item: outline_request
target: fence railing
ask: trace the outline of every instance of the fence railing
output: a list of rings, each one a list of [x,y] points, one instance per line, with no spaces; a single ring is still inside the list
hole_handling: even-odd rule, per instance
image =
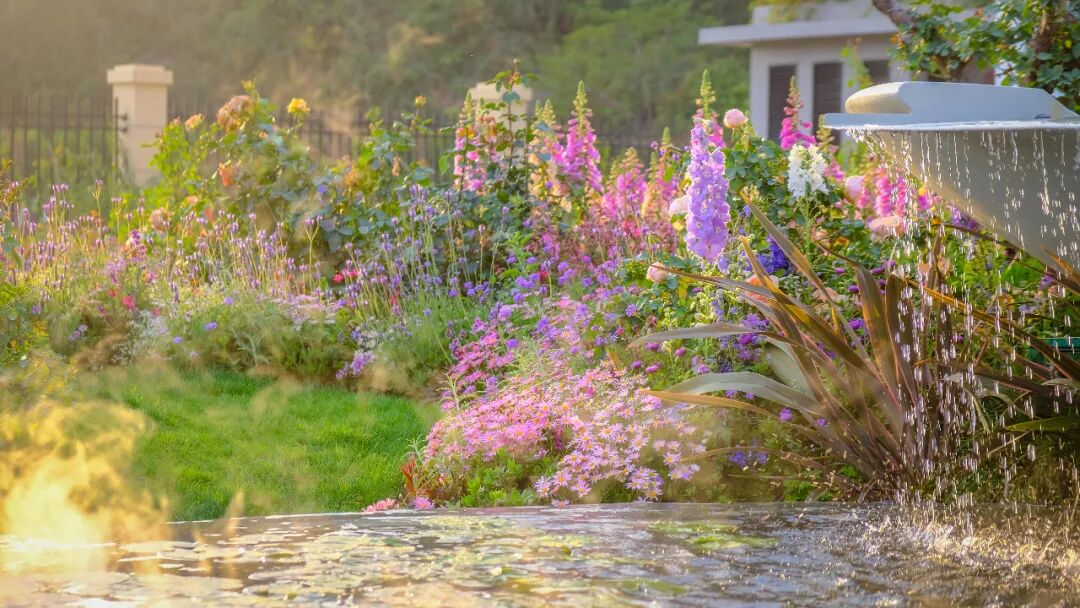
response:
[[[23,183],[26,192],[36,195],[46,194],[54,183],[82,184],[100,180],[111,187],[122,178],[119,138],[125,127],[126,117],[118,113],[114,100],[105,98],[77,98],[62,96],[49,97],[24,95],[0,98],[0,158],[10,162],[11,177]]]
[[[52,184],[64,183],[86,185],[98,180],[111,187],[123,181],[121,134],[126,130],[126,117],[118,112],[116,103],[113,99],[33,96],[12,96],[0,99],[0,159],[10,161],[11,177],[23,182],[28,192],[38,196],[47,194]],[[365,111],[358,110],[347,120],[315,110],[306,117],[299,134],[316,157],[331,161],[355,154],[361,138],[367,134],[368,124]],[[414,161],[438,170],[440,158],[454,146],[453,125],[444,118],[435,118],[423,132],[414,134],[415,145],[405,160]],[[168,120],[185,120],[195,114],[203,114],[206,120],[214,120],[220,104],[181,100],[169,102]],[[614,156],[629,147],[636,148],[643,161],[647,161],[650,142],[645,138],[632,134],[616,134],[599,137],[607,152]],[[283,122],[289,119],[283,108],[278,119]]]
[[[319,158],[330,160],[354,155],[361,139],[368,133],[367,110],[359,109],[348,120],[315,109],[306,117],[298,133],[301,139],[310,146],[312,153]],[[454,136],[447,127],[453,126],[434,121],[425,132],[414,134],[415,146],[404,160],[420,162],[437,170],[440,156],[446,151],[453,148]],[[170,104],[168,120],[184,120],[196,114],[201,114],[208,120],[214,120],[220,104],[209,104],[199,101],[177,101]],[[281,123],[291,120],[283,109],[279,109],[277,119]]]
[[[315,110],[306,117],[299,134],[316,156],[326,159],[335,159],[354,154],[361,138],[366,135],[368,127],[367,108],[358,108],[351,119],[343,119]],[[453,123],[441,117],[432,118],[424,132],[414,133],[415,146],[404,160],[417,162],[438,170],[440,158],[454,147]],[[598,134],[598,140],[605,153],[617,158],[628,148],[635,148],[643,163],[647,163],[651,152],[652,139],[633,133]],[[171,103],[169,111],[169,120],[177,119],[184,120],[195,114],[202,114],[208,120],[213,120],[220,105],[189,101]],[[393,112],[382,112],[383,120],[392,120],[401,115]],[[279,123],[290,120],[285,111],[279,108]]]
[[[340,158],[352,154],[359,133],[355,123],[351,120],[344,121],[345,126],[328,113],[314,110],[305,118],[298,135],[310,146],[313,154],[318,157],[326,159]],[[179,100],[170,100],[168,112],[168,120],[185,120],[196,114],[202,114],[207,121],[214,121],[221,104],[208,103],[203,101]],[[282,107],[278,109],[276,119],[279,124],[287,124],[291,119]]]

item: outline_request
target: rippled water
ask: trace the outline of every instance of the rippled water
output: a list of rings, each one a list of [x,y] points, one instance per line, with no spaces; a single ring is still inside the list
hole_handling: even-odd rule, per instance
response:
[[[0,604],[17,606],[65,603],[87,606],[138,605],[264,605],[284,603],[381,606],[784,605],[810,606],[923,605],[1065,606],[1080,603],[1080,555],[1077,551],[1074,516],[1020,515],[1007,508],[984,512],[972,524],[985,533],[967,534],[943,523],[913,523],[910,515],[893,506],[770,504],[711,505],[630,504],[547,508],[522,508],[270,517],[173,524],[173,540],[107,547],[109,563],[105,571],[57,574],[41,567],[41,546],[34,546],[35,566],[18,561],[20,542],[0,537],[7,560],[0,575]],[[87,547],[53,547],[59,557]]]

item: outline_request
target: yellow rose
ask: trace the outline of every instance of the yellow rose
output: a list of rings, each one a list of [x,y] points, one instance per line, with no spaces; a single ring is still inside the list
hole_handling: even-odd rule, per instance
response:
[[[293,98],[288,105],[287,108],[288,113],[292,115],[305,115],[309,113],[310,109],[306,101],[300,98]]]

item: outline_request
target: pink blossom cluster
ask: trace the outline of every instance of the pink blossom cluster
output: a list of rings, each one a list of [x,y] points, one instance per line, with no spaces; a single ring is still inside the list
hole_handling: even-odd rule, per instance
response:
[[[785,116],[781,123],[780,144],[781,148],[788,150],[796,144],[801,144],[807,147],[816,145],[816,139],[811,135],[812,123],[799,120],[799,114],[804,105],[793,80],[791,84],[786,106],[784,110]]]
[[[549,455],[562,455],[553,474],[535,481],[535,488],[542,497],[586,500],[601,481],[613,480],[622,484],[641,498],[655,500],[663,494],[663,478],[651,461],[662,460],[672,477],[689,478],[696,470],[696,464],[684,462],[687,451],[684,441],[695,433],[695,428],[683,421],[678,409],[665,407],[656,399],[639,392],[646,386],[642,377],[617,369],[607,361],[586,370],[576,370],[570,353],[557,348],[541,354],[542,358],[526,372],[509,376],[499,390],[473,401],[468,407],[456,410],[436,424],[428,437],[426,456],[464,463],[475,459],[490,460],[503,450],[521,461],[538,460]],[[705,446],[698,444],[694,449],[701,452]]]
[[[455,400],[467,399],[483,393],[489,388],[494,388],[498,381],[498,376],[506,370],[514,361],[513,347],[516,343],[513,338],[504,338],[504,334],[508,335],[513,329],[497,317],[491,321],[475,320],[470,332],[474,339],[465,341],[457,340],[451,347],[454,363],[447,372],[447,384],[450,388],[443,396],[447,399],[442,403],[445,408],[451,407]]]
[[[600,154],[596,147],[596,136],[590,121],[591,111],[588,107],[583,87],[579,87],[572,116],[567,124],[565,136],[562,143],[556,146],[554,152],[554,163],[559,169],[560,174],[571,188],[588,188],[595,192],[603,191],[602,176],[599,166]]]
[[[498,129],[494,128],[499,119],[475,103],[471,99],[467,99],[455,131],[454,160],[453,173],[460,189],[477,192],[482,191],[489,181],[489,167],[500,165],[504,155],[498,149],[499,140]]]

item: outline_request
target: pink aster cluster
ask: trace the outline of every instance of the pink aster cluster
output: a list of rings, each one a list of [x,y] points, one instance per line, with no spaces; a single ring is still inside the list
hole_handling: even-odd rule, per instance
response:
[[[487,321],[476,319],[468,334],[469,340],[455,340],[451,347],[455,362],[447,372],[447,385],[452,388],[444,394],[444,407],[449,407],[456,401],[470,399],[496,386],[500,375],[514,362],[515,357],[513,352],[516,342],[513,338],[506,337],[513,329],[508,316],[504,318],[498,314],[500,310],[510,313],[513,307],[504,305],[497,308],[493,319]]]
[[[561,454],[554,474],[536,480],[536,491],[545,498],[586,499],[598,483],[614,479],[643,499],[659,499],[664,488],[661,473],[646,463],[662,459],[672,475],[685,478],[695,473],[695,465],[685,462],[686,449],[682,440],[696,431],[681,418],[679,410],[663,406],[658,400],[640,393],[645,386],[643,377],[619,370],[606,361],[584,371],[576,369],[569,353],[558,349],[547,351],[529,373],[511,375],[496,393],[484,396],[439,421],[428,436],[427,456],[466,462],[475,459],[491,460],[502,450],[525,462]]]
[[[373,513],[391,510],[399,508],[400,506],[398,502],[395,498],[385,498],[387,499],[380,500],[366,507],[363,511],[363,513]]]
[[[550,457],[557,463],[552,475],[535,480],[537,493],[553,500],[580,500],[590,496],[601,482],[621,484],[643,499],[659,499],[666,479],[688,480],[698,469],[686,456],[706,450],[703,443],[692,442],[698,431],[686,421],[685,410],[667,406],[640,392],[648,385],[640,360],[622,370],[603,357],[606,347],[625,340],[626,321],[641,315],[632,302],[635,287],[615,284],[616,262],[595,264],[579,280],[587,292],[577,298],[565,295],[541,305],[532,297],[512,309],[514,321],[501,321],[503,307],[498,307],[489,320],[475,321],[467,337],[473,342],[456,347],[460,363],[451,370],[453,390],[444,394],[445,417],[435,425],[428,437],[423,459],[449,477],[505,453],[524,466]],[[516,335],[531,342],[529,348],[516,344]]]
[[[689,174],[690,178],[688,193],[690,199],[687,217],[687,245],[690,250],[712,264],[719,259],[727,243],[729,236],[730,207],[727,202],[728,182],[725,176],[725,157],[721,148],[711,148],[708,137],[708,122],[697,121],[691,133]]]
[[[787,150],[797,144],[801,144],[807,147],[816,145],[816,141],[811,133],[812,127],[811,123],[799,120],[799,113],[804,105],[800,97],[794,79],[792,79],[786,106],[784,110],[786,117],[782,120],[780,138],[780,147]]]

